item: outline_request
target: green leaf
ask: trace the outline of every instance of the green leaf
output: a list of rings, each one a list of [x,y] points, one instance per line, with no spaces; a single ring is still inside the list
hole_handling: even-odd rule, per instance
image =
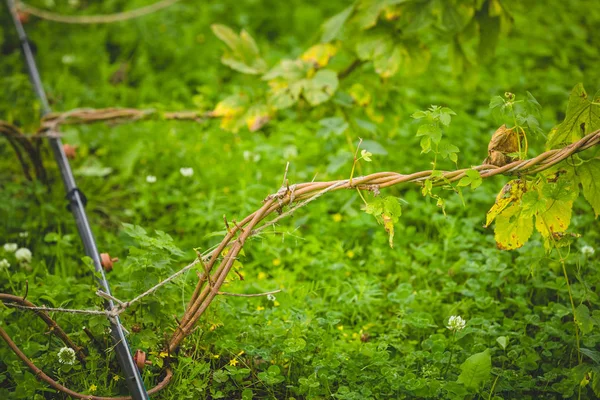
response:
[[[262,74],[266,69],[266,62],[260,57],[260,53],[257,45],[253,38],[243,29],[238,36],[231,28],[224,25],[215,24],[210,27],[214,34],[228,46],[229,50],[221,59],[221,62],[233,69],[246,74]]]
[[[489,60],[494,56],[496,47],[500,34],[501,18],[490,16],[489,13],[482,13],[478,16],[480,39],[479,37],[478,53],[480,58],[485,61]]]
[[[479,172],[476,170],[471,169],[466,171],[466,176],[465,176],[459,181],[458,186],[470,186],[472,190],[476,189],[478,187],[482,184],[482,179]]]
[[[584,304],[580,304],[575,310],[575,320],[580,329],[583,334],[587,334],[593,331],[594,321],[591,317],[588,307]]]
[[[596,104],[589,100],[582,83],[580,83],[575,86],[570,95],[565,118],[563,122],[553,129],[548,136],[546,148],[551,149],[575,142],[584,136],[600,128],[600,104]]]
[[[461,371],[462,371],[458,378],[458,382],[463,384],[468,388],[476,390],[490,378],[491,374],[491,358],[489,348],[482,352],[474,354],[465,360],[465,361],[460,367]]]
[[[372,161],[370,157],[372,156],[372,153],[368,152],[368,151],[363,149],[361,152],[361,156],[365,161],[370,162]]]
[[[496,339],[496,340],[499,345],[505,350],[508,344],[509,340],[506,336],[501,336]]]
[[[426,136],[430,138],[434,143],[439,143],[442,137],[442,131],[440,127],[436,124],[424,124],[419,126],[416,136],[418,137],[422,136]]]
[[[364,30],[368,29],[372,27],[376,24],[380,14],[386,6],[389,0],[364,0],[359,3],[356,17],[359,27]]]
[[[600,368],[596,368],[593,373],[592,382],[591,386],[593,391],[596,396],[600,398]]]
[[[322,27],[323,33],[321,37],[321,42],[329,42],[336,39],[343,26],[347,20],[354,10],[354,4],[345,9],[341,12],[332,17],[325,22]]]
[[[304,339],[300,338],[289,338],[284,341],[284,348],[286,352],[291,353],[297,352],[305,348],[306,346],[306,342]]]
[[[578,179],[578,181],[581,185],[584,198],[590,203],[594,211],[596,218],[600,215],[600,159],[596,158],[585,162],[578,166],[576,170]]]
[[[389,244],[393,249],[393,240],[395,232],[394,228],[394,224],[397,223],[402,213],[401,205],[398,198],[391,196],[384,197],[376,197],[366,205],[365,212],[368,214],[374,215],[379,224],[383,224],[389,238]]]
[[[307,81],[304,90],[303,95],[310,104],[314,106],[322,103],[330,99],[338,88],[338,78],[336,73],[331,70],[323,69],[318,71],[311,80]]]

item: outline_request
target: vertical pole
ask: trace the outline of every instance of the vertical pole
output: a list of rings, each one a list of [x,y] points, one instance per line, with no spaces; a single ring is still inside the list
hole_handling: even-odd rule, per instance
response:
[[[49,142],[60,171],[69,202],[69,207],[75,219],[78,231],[84,246],[85,252],[93,261],[95,269],[99,276],[97,280],[99,288],[106,293],[110,294],[110,288],[101,264],[99,253],[88,220],[85,208],[86,199],[77,187],[67,158],[64,152],[60,137],[50,137]],[[132,357],[119,317],[109,317],[111,328],[111,333],[116,353],[121,369],[124,374],[129,391],[134,400],[140,400],[149,398],[144,386],[140,373]],[[51,112],[49,105],[26,33],[18,17],[14,0],[6,0],[8,5],[21,45],[32,84],[35,92],[41,103],[43,116]],[[105,308],[110,311],[114,308],[114,303],[108,299],[105,303]]]

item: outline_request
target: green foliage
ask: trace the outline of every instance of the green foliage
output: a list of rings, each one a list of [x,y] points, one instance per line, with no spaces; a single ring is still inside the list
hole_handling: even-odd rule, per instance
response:
[[[471,355],[460,365],[461,372],[457,381],[469,389],[478,389],[486,382],[490,379],[492,363],[491,360],[490,350],[486,349],[485,351]]]
[[[30,17],[26,28],[35,46],[42,77],[54,110],[114,106],[206,112],[207,118],[194,123],[156,119],[121,125],[95,124],[62,127],[63,141],[79,147],[73,164],[79,188],[88,196],[88,212],[100,250],[121,259],[107,276],[116,297],[127,301],[196,259],[196,252],[212,248],[226,231],[222,218],[239,221],[258,207],[267,194],[278,190],[287,160],[289,183],[346,179],[354,156],[357,177],[379,171],[416,172],[435,169],[421,189],[405,185],[383,189],[365,205],[356,190],[330,193],[247,242],[242,275],[230,274],[222,291],[254,294],[282,288],[274,299],[218,296],[170,363],[175,375],[158,399],[254,398],[361,399],[393,398],[484,399],[594,398],[600,395],[598,264],[598,151],[591,148],[538,175],[483,180],[473,166],[483,163],[489,138],[502,122],[525,131],[520,157],[536,155],[594,131],[597,100],[575,96],[568,101],[570,88],[582,81],[592,94],[600,81],[599,10],[582,1],[392,1],[324,2],[288,1],[234,2],[227,0],[198,8],[184,2],[130,22],[89,26],[63,25]],[[24,179],[9,143],[0,137],[0,291],[20,295],[41,306],[101,309],[91,266],[76,235],[76,224],[67,212],[59,174],[48,152],[43,153],[52,188]],[[86,366],[59,364],[57,354],[63,345],[35,315],[5,306],[0,311],[3,328],[38,367],[72,389],[101,396],[124,396],[128,392],[115,358],[105,317],[52,313],[53,317],[88,354]],[[151,362],[142,373],[148,388],[161,379],[168,357],[163,348],[191,294],[202,266],[198,265],[121,315],[132,348],[145,350]],[[1,117],[34,133],[39,125],[39,111],[7,13],[0,13]],[[7,346],[0,345],[0,399],[25,399],[60,396],[28,371]],[[33,0],[32,4],[65,14],[84,15],[120,12],[149,2],[48,2]],[[496,249],[494,233],[481,227],[496,192],[509,180],[487,218],[515,231],[524,245],[515,253]],[[32,251],[32,261],[24,264],[2,246],[13,242]],[[462,315],[469,323],[455,335],[444,326],[450,315]],[[466,167],[465,176],[449,183],[440,171]],[[508,90],[518,95],[511,100],[504,96],[491,111],[490,97]],[[193,168],[193,176],[182,176],[180,168]],[[427,156],[419,143],[430,140]]]
[[[600,97],[597,95],[590,100],[582,84],[580,83],[573,88],[570,95],[565,118],[563,122],[551,130],[548,136],[548,140],[546,146],[549,150],[567,144],[573,143],[587,134],[600,129]]]
[[[378,223],[383,224],[385,229],[389,236],[389,244],[392,249],[393,247],[394,231],[394,225],[398,222],[399,218],[402,214],[402,209],[399,201],[400,200],[392,196],[388,196],[384,197],[376,197],[367,204],[366,203],[365,212],[372,215],[377,219]]]

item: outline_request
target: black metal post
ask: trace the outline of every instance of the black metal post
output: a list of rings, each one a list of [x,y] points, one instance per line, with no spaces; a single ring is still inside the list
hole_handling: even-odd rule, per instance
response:
[[[85,249],[85,253],[93,260],[95,269],[99,275],[98,284],[100,289],[106,293],[110,294],[110,288],[102,267],[100,258],[93,234],[91,230],[85,210],[85,198],[77,187],[67,158],[64,152],[60,137],[50,137],[49,142],[54,154],[55,159],[58,164],[69,202],[70,209],[76,221],[77,228]],[[136,400],[149,398],[139,371],[132,357],[119,317],[109,317],[111,325],[111,333],[118,361],[125,377],[130,394]],[[19,37],[32,85],[41,103],[43,116],[51,112],[51,111],[26,33],[18,17],[14,0],[6,0]],[[107,300],[104,307],[111,311],[114,307],[113,301]]]

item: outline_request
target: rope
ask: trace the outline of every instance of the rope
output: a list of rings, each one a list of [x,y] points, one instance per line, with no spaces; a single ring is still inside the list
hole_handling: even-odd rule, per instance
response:
[[[166,8],[180,1],[181,0],[161,0],[153,4],[135,9],[118,13],[100,15],[78,16],[69,16],[37,8],[21,1],[17,3],[16,8],[20,11],[33,15],[39,18],[55,22],[71,24],[106,24],[124,21],[137,18],[148,15]]]

